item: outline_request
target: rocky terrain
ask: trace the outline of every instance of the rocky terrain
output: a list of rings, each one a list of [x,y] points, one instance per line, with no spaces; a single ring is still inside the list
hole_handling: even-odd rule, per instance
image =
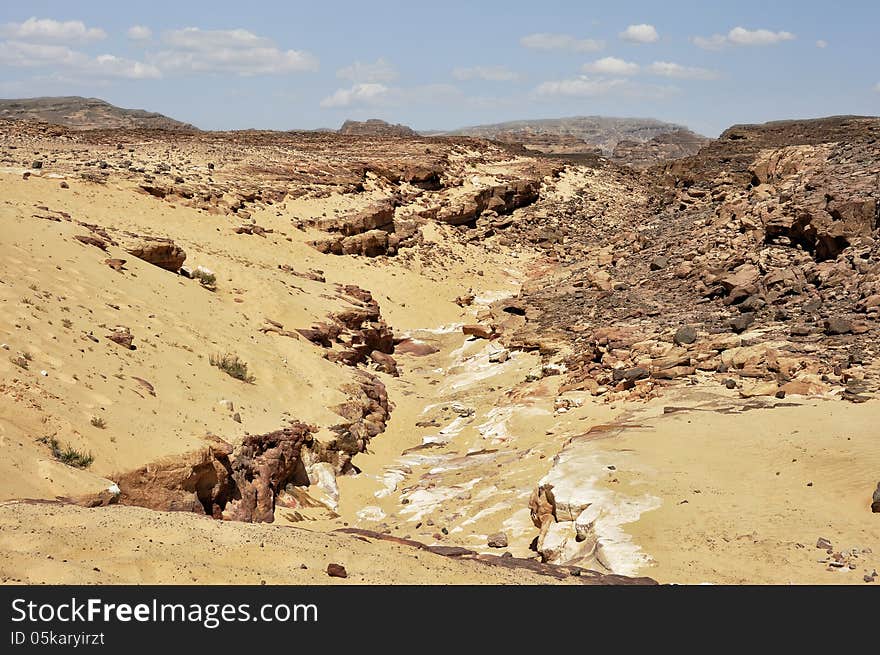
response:
[[[489,136],[421,136],[372,121],[333,132],[199,132],[147,129],[73,129],[29,121],[0,121],[1,222],[0,277],[0,436],[6,455],[0,463],[0,577],[15,582],[268,582],[567,583],[735,582],[874,583],[880,560],[875,396],[878,390],[880,119],[843,117],[732,128],[708,144],[658,123],[614,122],[613,158],[560,159],[505,141],[517,124]],[[607,124],[583,122],[540,135],[552,156]]]
[[[99,99],[71,96],[69,97],[49,97],[18,99],[0,99],[0,119],[38,121],[75,129],[106,129],[115,128],[176,130],[195,131],[195,127],[160,114],[137,109],[126,109],[118,107]]]

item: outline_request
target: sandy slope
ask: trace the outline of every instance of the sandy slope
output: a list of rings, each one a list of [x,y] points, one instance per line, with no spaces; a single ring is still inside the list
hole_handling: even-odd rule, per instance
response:
[[[391,325],[405,327],[428,319],[453,322],[462,312],[451,300],[466,291],[466,265],[451,263],[446,271],[416,272],[320,254],[305,245],[303,234],[288,242],[282,231],[267,238],[232,234],[229,220],[162,202],[131,190],[74,182],[68,190],[60,189],[57,180],[33,178],[25,181],[7,174],[3,179],[4,201],[0,208],[2,222],[0,339],[9,349],[0,362],[6,392],[0,399],[5,405],[0,424],[12,453],[1,462],[0,497],[56,497],[106,484],[93,476],[61,469],[33,439],[48,435],[96,455],[91,472],[103,476],[195,447],[206,433],[230,436],[275,430],[289,417],[326,426],[339,421],[329,407],[345,399],[339,388],[350,380],[347,371],[322,359],[323,351],[307,342],[258,332],[267,317],[289,328],[306,327],[342,305],[334,297],[333,282],[356,283],[373,291]],[[188,252],[188,261],[217,272],[219,289],[216,293],[111,247],[107,253],[72,239],[88,231],[70,223],[32,218],[46,213],[35,206],[68,212],[75,219],[144,234],[171,236]],[[211,353],[234,352],[247,362],[257,383],[249,386],[226,376],[208,363]],[[127,351],[103,338],[117,324],[131,328],[137,350]],[[326,284],[296,277],[277,268],[285,263],[302,272],[315,267],[326,271]],[[126,271],[115,272],[103,263],[109,256],[126,259]],[[230,399],[243,420],[239,426],[219,403]],[[33,357],[26,371],[9,362],[19,352]],[[260,217],[262,224],[282,225],[275,215]],[[91,426],[92,416],[105,420],[105,430]],[[156,393],[152,395],[135,378],[148,381]]]
[[[383,541],[267,524],[248,524],[217,521],[187,513],[163,513],[132,507],[89,509],[49,504],[8,503],[0,505],[0,583],[132,584],[468,584],[551,584],[560,582],[554,578],[520,570],[509,570],[474,561],[458,560]],[[328,563],[343,564],[349,576],[345,579],[328,577],[326,570]]]
[[[836,399],[729,415],[706,411],[681,413],[644,422],[645,429],[624,431],[617,437],[591,444],[618,465],[616,485],[632,493],[648,493],[661,498],[661,505],[627,528],[654,562],[640,571],[664,582],[694,583],[863,584],[863,575],[880,568],[880,522],[869,508],[880,464],[876,425],[878,409],[871,403],[856,406]],[[820,537],[830,540],[834,551],[856,552],[852,568],[833,569],[820,562],[827,554],[815,546]]]

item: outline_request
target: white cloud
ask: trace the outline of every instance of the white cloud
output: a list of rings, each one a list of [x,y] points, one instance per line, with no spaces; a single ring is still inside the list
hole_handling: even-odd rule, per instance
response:
[[[637,83],[630,79],[615,77],[592,77],[585,75],[581,75],[575,78],[547,81],[535,88],[534,95],[538,97],[597,97],[613,95],[634,98],[640,98],[663,99],[680,91],[676,87]]]
[[[640,65],[630,62],[626,62],[625,60],[614,57],[606,57],[584,65],[581,69],[585,72],[612,75],[633,75],[638,73],[640,69]]]
[[[0,36],[19,41],[51,43],[85,43],[104,39],[107,35],[105,31],[99,28],[89,28],[81,21],[59,21],[52,19],[39,19],[32,17],[21,23],[7,23],[0,27]]]
[[[709,50],[719,50],[729,45],[738,46],[755,46],[774,45],[786,41],[794,40],[796,36],[790,32],[784,31],[775,32],[767,29],[748,30],[742,27],[735,27],[729,31],[727,35],[716,34],[709,37],[695,37],[691,40],[699,47]]]
[[[323,99],[320,103],[320,107],[325,108],[335,108],[346,107],[357,104],[377,104],[382,98],[387,96],[390,90],[387,86],[377,83],[359,83],[348,89],[339,89],[330,96]]]
[[[272,40],[242,29],[228,30],[203,30],[194,26],[165,33],[164,41],[170,48],[155,55],[154,63],[165,72],[205,72],[235,74],[243,76],[279,74],[318,70],[318,59],[306,51],[279,49]]]
[[[140,41],[149,40],[152,36],[152,30],[148,27],[140,25],[134,25],[127,30],[127,35],[129,39]]]
[[[93,57],[65,46],[57,45],[28,43],[17,41],[0,42],[0,64],[17,67],[36,68],[51,68],[56,71],[62,70],[82,76],[100,78],[153,79],[161,77],[161,71],[153,65],[105,54]]]
[[[652,64],[648,67],[648,71],[655,75],[672,78],[702,80],[713,80],[719,77],[718,72],[704,68],[683,66],[679,64],[671,62],[663,62],[659,61]]]
[[[516,81],[520,76],[516,73],[502,66],[476,66],[474,67],[462,67],[453,69],[452,74],[455,79],[463,81],[477,79],[489,81]]]
[[[520,39],[520,44],[526,48],[538,50],[565,50],[573,52],[594,52],[603,49],[605,45],[604,41],[591,39],[578,39],[570,35],[564,34],[542,33],[537,33],[525,36]]]
[[[391,82],[398,78],[398,73],[390,63],[381,57],[372,63],[364,63],[357,61],[351,65],[338,70],[336,76],[341,79],[346,79],[356,83],[375,82]]]
[[[729,32],[728,39],[732,43],[739,45],[770,45],[795,39],[795,35],[789,32],[785,31],[774,32],[766,29],[748,30],[741,27],[736,27]]]
[[[625,31],[620,33],[619,37],[624,40],[633,43],[639,43],[643,44],[654,43],[658,41],[660,37],[655,27],[649,24],[637,24],[628,26]]]
[[[576,78],[544,82],[537,87],[536,92],[539,96],[564,96],[585,97],[605,95],[610,92],[627,84],[627,80],[612,78],[591,78],[587,76],[580,76]]]
[[[423,85],[407,88],[391,87],[378,83],[360,83],[348,88],[339,89],[319,102],[321,108],[336,108],[359,107],[382,108],[424,104],[433,105],[452,102],[460,103],[468,101],[457,87],[447,84],[437,84]]]
[[[829,43],[825,40],[820,39],[816,41],[816,47],[822,49],[823,49],[827,48],[828,44]]]

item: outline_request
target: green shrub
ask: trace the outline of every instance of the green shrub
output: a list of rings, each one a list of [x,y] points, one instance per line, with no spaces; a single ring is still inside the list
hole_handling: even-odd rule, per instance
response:
[[[66,465],[84,469],[89,467],[94,462],[94,456],[90,451],[87,455],[84,451],[78,451],[67,443],[63,449],[59,441],[53,437],[44,437],[38,440],[47,445],[50,449],[55,459]]]
[[[233,378],[249,383],[253,383],[256,379],[248,373],[248,367],[247,363],[241,360],[237,355],[228,353],[221,355],[211,355],[209,360],[211,365],[218,367]]]

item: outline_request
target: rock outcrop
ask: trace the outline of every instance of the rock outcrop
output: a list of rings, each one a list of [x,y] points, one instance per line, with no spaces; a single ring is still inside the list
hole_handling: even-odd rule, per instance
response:
[[[272,522],[274,518],[275,499],[302,466],[300,454],[304,445],[311,443],[314,427],[294,421],[289,427],[263,435],[248,435],[234,445],[215,437],[204,449],[174,457],[169,457],[116,477],[120,494],[107,500],[121,504],[139,506],[162,511],[185,511],[208,515],[219,519],[250,522]],[[80,500],[84,504],[95,505],[95,498]]]
[[[177,272],[186,260],[186,252],[170,239],[154,237],[135,237],[130,239],[122,245],[128,253],[160,268],[173,272]]]

